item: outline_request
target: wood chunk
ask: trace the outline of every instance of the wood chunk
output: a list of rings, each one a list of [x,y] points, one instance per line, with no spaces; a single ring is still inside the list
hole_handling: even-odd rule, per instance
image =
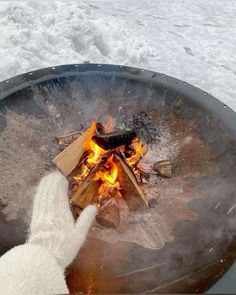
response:
[[[98,181],[93,180],[94,176],[94,173],[92,173],[87,176],[87,177],[77,191],[74,192],[72,196],[70,201],[71,205],[72,205],[81,209],[83,209],[93,201],[96,196],[98,192],[98,189],[100,185],[100,182]]]
[[[123,145],[127,145],[131,144],[132,140],[136,137],[136,133],[134,131],[130,131],[121,130],[117,131],[116,131],[93,136],[92,139],[95,143],[105,150],[113,149],[119,147]]]
[[[119,180],[122,190],[122,195],[128,206],[130,210],[135,210],[143,208],[148,208],[148,204],[145,196],[143,192],[139,186],[135,177],[135,176],[128,166],[123,160],[122,158],[115,154],[115,158],[117,162],[119,171]]]
[[[114,199],[110,199],[101,207],[96,217],[97,222],[103,226],[110,228],[117,228],[120,222],[120,217],[118,205]]]
[[[76,167],[85,151],[83,147],[83,144],[90,130],[86,130],[88,131],[83,132],[81,136],[79,137],[58,155],[53,159],[53,161],[57,166],[62,173],[67,177],[75,168]]]
[[[162,176],[170,178],[171,176],[172,178],[172,169],[171,162],[168,160],[162,160],[164,161],[159,161],[157,162],[153,165],[153,169],[157,172]]]

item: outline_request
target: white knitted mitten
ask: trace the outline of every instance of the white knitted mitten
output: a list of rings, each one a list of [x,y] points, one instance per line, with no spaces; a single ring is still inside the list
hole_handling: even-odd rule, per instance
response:
[[[28,244],[34,244],[42,246],[48,250],[56,259],[58,261],[59,265],[65,268],[72,262],[79,250],[85,241],[88,232],[96,214],[97,210],[95,205],[91,205],[84,209],[77,221],[75,222],[70,209],[67,195],[68,191],[68,183],[65,177],[60,172],[55,172],[42,179],[38,187],[34,201],[32,219]]]

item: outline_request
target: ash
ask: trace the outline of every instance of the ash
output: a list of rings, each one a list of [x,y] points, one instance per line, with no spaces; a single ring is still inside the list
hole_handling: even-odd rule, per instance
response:
[[[125,129],[130,129],[134,130],[139,138],[143,140],[148,144],[156,142],[160,140],[160,133],[153,120],[151,115],[149,115],[145,112],[144,111],[137,113],[133,114],[133,118],[128,119],[124,114],[123,119],[124,120],[123,125]]]

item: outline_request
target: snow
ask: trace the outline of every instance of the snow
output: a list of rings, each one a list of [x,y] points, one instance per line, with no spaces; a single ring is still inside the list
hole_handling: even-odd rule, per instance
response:
[[[94,0],[86,1],[0,1],[0,55],[1,59],[0,68],[0,81],[15,75],[44,67],[62,64],[90,62],[120,64],[130,65],[161,72],[188,82],[212,94],[236,110],[236,89],[235,85],[236,71],[236,36],[235,32],[236,26],[236,0],[230,0],[181,0],[138,0]]]

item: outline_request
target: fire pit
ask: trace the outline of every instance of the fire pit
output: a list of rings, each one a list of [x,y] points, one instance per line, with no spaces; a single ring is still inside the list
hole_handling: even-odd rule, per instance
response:
[[[24,242],[29,224],[33,192],[40,178],[56,164],[70,180],[71,203],[78,214],[91,199],[81,193],[81,180],[86,185],[95,182],[96,193],[101,199],[96,201],[102,208],[104,199],[119,209],[119,217],[113,215],[111,222],[98,217],[90,233],[87,243],[71,266],[67,270],[67,281],[71,292],[128,293],[203,292],[225,272],[235,259],[235,212],[236,142],[235,113],[212,96],[188,84],[157,73],[120,66],[85,64],[54,67],[25,74],[0,83],[0,154],[1,175],[0,184],[0,246],[1,254],[13,246]],[[60,154],[80,141],[80,159],[73,168],[63,165]],[[133,188],[130,194],[123,181],[124,175],[129,176],[128,188],[135,184],[136,199]],[[92,143],[80,140],[84,132],[91,132]]]

